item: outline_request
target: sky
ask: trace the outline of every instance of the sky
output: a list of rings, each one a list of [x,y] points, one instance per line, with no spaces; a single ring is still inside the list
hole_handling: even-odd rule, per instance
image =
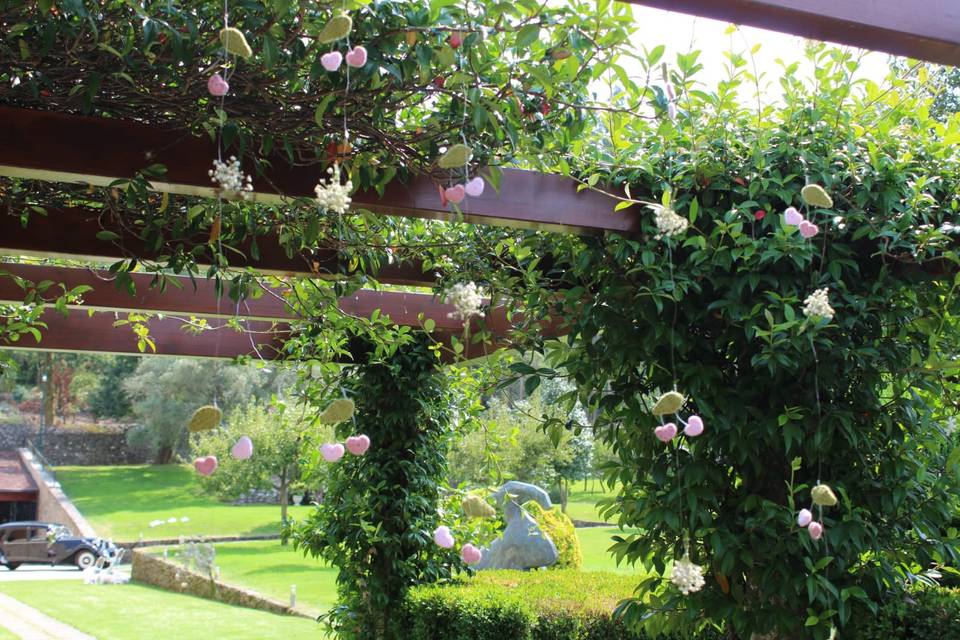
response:
[[[760,49],[755,55],[758,70],[764,75],[766,83],[775,83],[779,75],[779,68],[775,62],[778,57],[789,63],[802,60],[805,40],[795,36],[749,27],[743,27],[731,36],[726,33],[729,23],[634,5],[632,7],[640,41],[650,48],[659,44],[667,45],[666,61],[674,62],[676,53],[684,53],[692,48],[702,50],[699,60],[704,66],[702,79],[708,86],[725,77],[723,53],[731,49],[731,40],[735,50],[746,54],[753,45],[760,44]],[[862,67],[857,77],[865,77],[880,83],[887,74],[888,54],[871,52],[865,55]],[[773,85],[772,90],[777,91],[777,87]]]

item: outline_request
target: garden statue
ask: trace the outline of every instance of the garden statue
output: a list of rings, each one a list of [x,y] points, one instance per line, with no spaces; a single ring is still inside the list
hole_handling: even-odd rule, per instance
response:
[[[501,536],[492,543],[489,548],[482,549],[482,559],[476,566],[476,570],[491,569],[528,569],[549,566],[557,562],[558,554],[555,544],[541,529],[535,520],[527,513],[521,509],[520,505],[533,499],[545,509],[552,509],[552,503],[547,493],[541,488],[522,482],[511,481],[504,484],[494,495],[496,502],[502,506],[507,525]]]

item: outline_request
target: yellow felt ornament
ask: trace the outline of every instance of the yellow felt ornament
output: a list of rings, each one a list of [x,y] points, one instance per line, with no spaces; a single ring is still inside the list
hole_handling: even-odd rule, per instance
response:
[[[675,391],[671,391],[662,395],[657,401],[651,411],[653,415],[658,416],[677,413],[683,404],[684,398],[681,394]]]
[[[254,53],[240,30],[233,27],[225,27],[220,31],[219,38],[228,53],[244,58],[249,58]]]
[[[804,202],[811,206],[823,208],[833,208],[833,201],[829,194],[820,185],[814,184],[809,184],[801,189],[801,195]]]
[[[470,495],[461,502],[461,506],[465,514],[471,518],[492,518],[496,513],[495,509],[479,496],[474,495]]]
[[[348,36],[352,29],[352,19],[346,15],[340,15],[332,17],[318,35],[317,39],[320,44],[328,44],[344,38]]]
[[[188,423],[188,430],[191,432],[197,432],[210,430],[215,428],[219,425],[222,418],[222,411],[217,407],[210,405],[199,407],[194,413]]]
[[[829,507],[838,504],[838,499],[832,490],[828,485],[818,484],[811,489],[811,496],[813,501],[816,505]]]
[[[455,144],[448,149],[438,160],[438,166],[445,169],[461,168],[468,163],[472,157],[472,151],[467,145],[461,144]]]
[[[349,420],[354,415],[355,405],[353,400],[343,398],[333,401],[319,416],[320,422],[324,424],[333,425]]]

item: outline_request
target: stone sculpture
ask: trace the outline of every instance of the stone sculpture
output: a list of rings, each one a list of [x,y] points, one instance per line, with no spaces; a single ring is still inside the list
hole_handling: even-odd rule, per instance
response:
[[[541,488],[522,482],[511,481],[504,484],[494,495],[495,500],[503,509],[507,525],[501,536],[494,541],[489,548],[482,549],[482,560],[474,567],[478,570],[491,569],[516,569],[523,570],[553,565],[559,557],[555,544],[541,529],[535,520],[519,506],[533,499],[545,509],[553,508],[548,494]]]

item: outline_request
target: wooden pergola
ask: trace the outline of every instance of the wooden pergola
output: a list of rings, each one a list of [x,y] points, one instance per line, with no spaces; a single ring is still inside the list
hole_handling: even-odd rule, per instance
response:
[[[3,263],[2,270],[31,282],[50,280],[72,287],[85,283],[93,288],[66,317],[49,309],[43,318],[48,326],[39,344],[29,339],[12,347],[47,350],[139,353],[134,335],[116,321],[132,311],[159,314],[148,322],[159,354],[227,358],[255,354],[267,359],[277,357],[295,319],[282,286],[238,305],[217,297],[212,283],[181,278],[180,287],[150,288],[152,276],[133,274],[137,294],[132,297],[113,288],[109,273],[87,269]],[[156,191],[191,196],[214,197],[207,175],[207,160],[216,154],[212,142],[183,131],[173,131],[133,122],[0,106],[0,175],[47,181],[105,186],[118,179],[131,178],[146,165],[158,163],[169,167],[166,176],[151,183]],[[678,11],[952,65],[960,65],[960,3],[955,0],[925,0],[923,10],[900,0],[631,0],[635,4]],[[576,181],[557,176],[507,169],[499,195],[491,190],[465,203],[461,220],[471,223],[584,234],[633,233],[640,227],[637,207],[614,212],[612,199],[591,190],[579,190]],[[128,252],[150,258],[150,252],[133,233],[108,242],[97,238],[102,211],[67,207],[48,211],[46,216],[33,215],[25,228],[15,215],[0,215],[0,253],[16,256],[57,257],[91,261],[120,260]],[[365,290],[338,301],[340,311],[368,318],[376,309],[399,325],[421,327],[424,320],[432,320],[442,341],[462,332],[462,323],[449,317],[452,308],[429,294]],[[363,191],[353,195],[354,206],[384,215],[446,220],[455,216],[440,206],[434,181],[425,178],[388,184],[383,195]],[[259,258],[241,258],[234,266],[279,277],[332,277],[343,272],[337,251],[321,249],[291,258],[269,238],[259,244]],[[292,167],[278,159],[270,172],[254,181],[254,200],[272,204],[286,197],[311,196],[317,175],[312,167]],[[388,264],[370,276],[384,284],[431,287],[437,278],[417,263]],[[486,320],[494,342],[468,347],[467,357],[489,353],[510,330],[506,309],[493,309]],[[24,292],[12,278],[0,278],[0,302],[22,302]],[[183,329],[194,317],[205,318],[214,331],[190,332]],[[225,329],[226,318],[242,318],[246,332]]]

